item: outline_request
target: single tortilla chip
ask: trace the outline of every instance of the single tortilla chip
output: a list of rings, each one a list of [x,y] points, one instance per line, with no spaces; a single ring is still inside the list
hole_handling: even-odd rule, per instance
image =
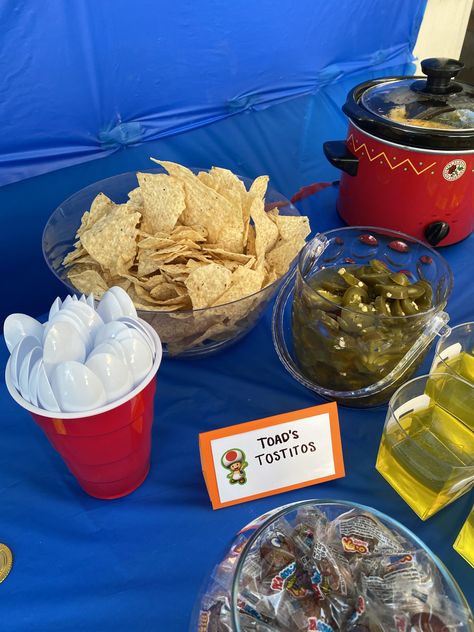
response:
[[[137,276],[142,277],[149,275],[158,270],[164,263],[160,260],[155,260],[145,256],[140,256],[138,261]]]
[[[270,251],[275,245],[278,239],[279,234],[277,226],[272,219],[268,217],[264,209],[263,199],[259,197],[255,197],[252,203],[250,212],[255,228],[255,246],[257,262],[264,262],[266,253]]]
[[[270,267],[270,271],[272,270],[276,273],[278,277],[284,275],[288,270],[291,264],[305,244],[305,238],[299,237],[292,241],[280,240],[272,251],[267,254],[267,262]]]
[[[259,291],[261,289],[264,276],[263,272],[243,267],[239,267],[233,272],[229,289],[220,296],[213,304],[215,306],[235,301]]]
[[[232,274],[231,271],[221,265],[214,263],[192,269],[185,283],[194,309],[199,309],[207,307],[213,304],[226,290],[230,286]]]
[[[129,202],[127,203],[130,207],[134,207],[141,212],[144,206],[144,202],[142,192],[140,188],[141,187],[137,187],[128,193]]]
[[[87,250],[85,250],[80,242],[76,242],[75,249],[67,254],[63,261],[63,265],[67,267],[71,265],[79,259],[88,256]]]
[[[202,226],[202,230],[198,230],[192,227],[188,226],[180,225],[176,225],[172,232],[171,236],[174,240],[185,239],[195,243],[200,242],[206,242],[207,232]]]
[[[185,208],[185,198],[184,187],[182,183],[174,177],[163,174],[140,173],[140,171],[137,176],[143,198],[143,206],[142,229],[152,233],[160,231],[168,233],[174,228],[178,219]]]
[[[247,193],[244,183],[231,171],[227,169],[216,167],[212,167],[209,172],[200,172],[197,177],[205,184],[215,190],[229,201],[232,206],[241,209]]]
[[[159,250],[175,244],[175,242],[173,239],[166,237],[146,236],[138,241],[137,245],[139,249],[154,250]]]
[[[104,217],[117,206],[115,203],[103,193],[99,193],[95,198],[92,203],[89,211],[82,216],[81,225],[76,234],[79,238],[84,232],[92,227],[96,222]]]
[[[278,229],[281,239],[288,241],[292,241],[301,238],[305,239],[310,234],[311,230],[308,217],[302,216],[288,216],[272,215],[272,218]]]
[[[92,227],[84,232],[81,237],[81,243],[91,256],[101,265],[112,270],[116,269],[119,256],[129,260],[134,258],[137,250],[136,240],[138,230],[137,225],[140,219],[140,212],[130,213],[123,205],[119,205],[92,225]]]
[[[99,273],[95,270],[90,269],[79,272],[70,271],[68,274],[68,278],[77,290],[84,294],[88,294],[92,293],[96,298],[100,298],[108,289],[108,285]]]
[[[237,262],[242,264],[246,264],[253,256],[242,253],[237,253],[220,248],[209,246],[204,245],[202,248],[203,252],[208,252],[217,257],[221,257],[224,259],[233,260]]]

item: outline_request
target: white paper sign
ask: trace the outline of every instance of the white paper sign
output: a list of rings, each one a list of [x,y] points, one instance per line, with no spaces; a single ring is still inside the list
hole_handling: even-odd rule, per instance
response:
[[[204,475],[213,506],[217,508],[344,476],[344,470],[336,404],[326,404],[321,406],[267,418],[201,434],[200,439],[201,457]]]

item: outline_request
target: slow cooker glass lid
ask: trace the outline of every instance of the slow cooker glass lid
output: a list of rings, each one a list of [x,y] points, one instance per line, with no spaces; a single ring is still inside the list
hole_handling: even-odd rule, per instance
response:
[[[422,70],[429,76],[426,78],[414,77],[403,79],[392,79],[369,88],[362,94],[360,102],[368,111],[391,122],[411,127],[445,130],[452,132],[474,130],[474,87],[451,80],[463,65],[455,60],[431,59],[422,61]]]

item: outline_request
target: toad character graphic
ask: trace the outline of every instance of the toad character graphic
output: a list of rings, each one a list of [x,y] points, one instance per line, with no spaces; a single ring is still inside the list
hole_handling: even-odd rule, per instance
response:
[[[247,481],[246,474],[244,471],[248,464],[245,459],[245,455],[243,451],[238,449],[231,449],[224,453],[221,459],[222,466],[230,471],[227,475],[230,484],[232,485],[237,483],[241,485],[245,484]]]

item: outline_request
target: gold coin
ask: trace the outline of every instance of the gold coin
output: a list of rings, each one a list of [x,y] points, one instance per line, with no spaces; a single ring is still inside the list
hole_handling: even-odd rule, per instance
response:
[[[13,558],[12,552],[8,546],[0,542],[0,583],[4,581],[11,571]]]

